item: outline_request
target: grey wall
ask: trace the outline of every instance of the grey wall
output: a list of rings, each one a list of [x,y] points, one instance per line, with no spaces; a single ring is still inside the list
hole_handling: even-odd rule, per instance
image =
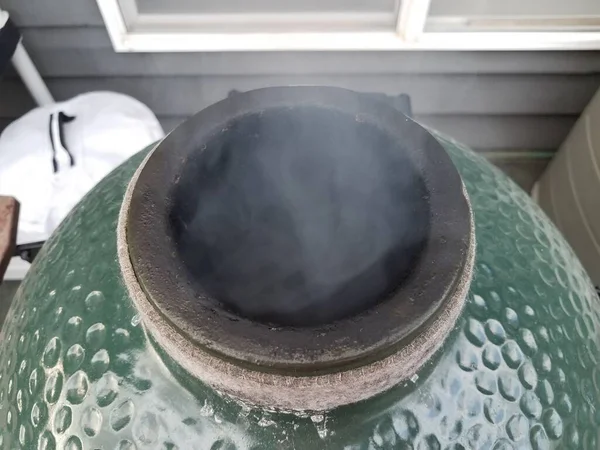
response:
[[[9,11],[13,19],[22,29],[25,45],[58,101],[89,90],[113,90],[129,94],[150,105],[167,130],[196,111],[224,97],[232,89],[245,90],[263,86],[289,84],[330,84],[366,91],[376,91],[394,94],[405,92],[411,95],[415,114],[418,118],[480,150],[524,151],[529,150],[553,151],[561,143],[577,117],[600,84],[600,52],[376,52],[224,53],[118,54],[113,51],[95,0],[0,0],[1,7]],[[0,128],[33,107],[33,102],[15,74],[9,72],[0,83]]]

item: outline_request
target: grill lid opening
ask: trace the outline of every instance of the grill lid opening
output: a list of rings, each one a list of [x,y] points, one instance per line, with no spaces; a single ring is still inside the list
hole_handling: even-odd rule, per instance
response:
[[[215,303],[242,317],[277,326],[306,326],[321,325],[361,313],[386,298],[410,275],[429,233],[429,207],[425,183],[400,142],[371,122],[333,108],[300,106],[272,108],[234,118],[213,134],[188,158],[174,187],[169,219],[177,252],[195,285],[205,290]]]
[[[348,90],[324,87],[286,87],[262,89],[235,95],[205,109],[175,129],[152,151],[131,181],[119,217],[119,255],[123,276],[145,326],[165,352],[185,369],[216,389],[254,404],[287,409],[326,409],[368,398],[413,375],[438,348],[453,327],[463,305],[472,273],[475,243],[472,215],[463,183],[447,152],[431,133],[385,102]]]

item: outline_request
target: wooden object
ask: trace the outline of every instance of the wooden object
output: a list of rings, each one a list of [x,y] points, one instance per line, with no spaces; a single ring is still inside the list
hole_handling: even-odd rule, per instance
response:
[[[16,243],[17,227],[19,211],[19,202],[13,197],[0,196],[0,282],[1,282],[8,266],[9,261],[14,254]]]

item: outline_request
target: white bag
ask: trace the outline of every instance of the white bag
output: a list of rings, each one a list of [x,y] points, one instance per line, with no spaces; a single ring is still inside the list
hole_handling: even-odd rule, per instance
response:
[[[0,136],[0,195],[15,196],[21,205],[17,239],[18,244],[46,240],[67,214],[88,191],[115,167],[148,145],[163,137],[164,133],[157,119],[150,109],[140,102],[123,94],[108,92],[93,92],[80,95],[70,100],[34,109],[8,126]]]

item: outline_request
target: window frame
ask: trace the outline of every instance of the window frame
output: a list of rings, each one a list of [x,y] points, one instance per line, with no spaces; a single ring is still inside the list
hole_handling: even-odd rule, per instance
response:
[[[135,0],[125,0],[124,6],[117,0],[96,0],[102,15],[115,51],[120,52],[195,52],[228,51],[265,51],[386,50],[600,50],[600,31],[448,31],[426,31],[425,27],[431,0],[404,0],[396,13],[396,27],[388,31],[374,30],[359,30],[360,20],[356,21],[358,31],[322,32],[257,32],[225,33],[196,31],[186,32],[170,32],[165,29],[174,25],[172,14],[140,15],[135,6]],[[352,24],[352,16],[340,19]]]

